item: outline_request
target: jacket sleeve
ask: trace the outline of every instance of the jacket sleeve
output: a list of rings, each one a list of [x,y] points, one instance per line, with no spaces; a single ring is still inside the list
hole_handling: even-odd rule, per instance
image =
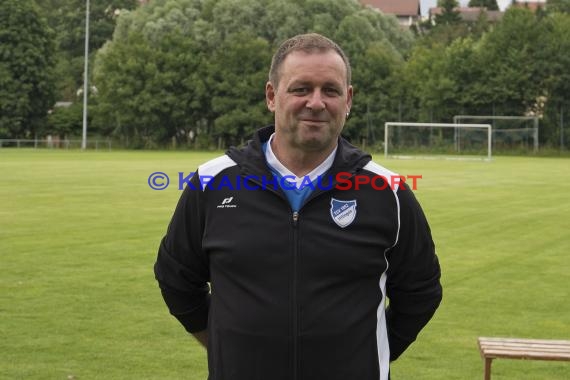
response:
[[[189,333],[193,333],[205,330],[207,326],[209,303],[209,268],[208,261],[202,250],[201,245],[203,226],[203,213],[201,209],[204,195],[200,188],[199,176],[196,172],[186,187],[178,203],[166,234],[160,244],[154,270],[162,295],[172,315],[176,317]]]
[[[400,225],[397,243],[387,254],[389,265],[387,275],[387,295],[389,303],[386,313],[390,351],[390,360],[396,360],[416,338],[420,331],[428,322],[434,314],[442,299],[442,288],[440,282],[440,268],[429,226],[424,214],[412,191],[407,187],[401,187],[397,192],[400,211]]]

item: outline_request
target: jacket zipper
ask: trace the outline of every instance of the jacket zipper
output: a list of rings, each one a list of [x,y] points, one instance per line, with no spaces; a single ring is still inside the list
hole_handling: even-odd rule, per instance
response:
[[[293,250],[292,293],[292,319],[293,341],[293,380],[298,379],[298,368],[299,364],[298,353],[298,331],[299,327],[298,314],[299,314],[298,309],[297,290],[298,284],[298,251],[298,228],[299,212],[294,211],[292,215],[293,233]]]
[[[298,228],[299,212],[294,210],[292,214],[293,240],[292,276],[291,303],[292,336],[293,334],[293,357],[292,380],[298,380],[298,368],[299,364],[298,353],[298,324],[298,303],[297,296],[298,276],[297,272],[298,258]],[[288,204],[288,200],[278,191],[269,187],[264,188],[273,193],[282,199]],[[249,180],[259,186],[263,187],[262,183],[256,179],[250,178]]]
[[[297,268],[298,264],[299,245],[298,232],[298,224],[300,215],[298,211],[293,211],[292,216],[293,238],[294,250],[293,248],[292,273],[292,319],[293,341],[293,373],[292,380],[298,380],[299,361],[298,346],[299,318],[297,294],[298,278],[298,272]],[[327,193],[331,190],[321,191],[316,190],[306,201],[304,206],[315,198]],[[281,198],[288,202],[281,193],[271,188],[265,188]],[[250,179],[253,183],[262,186],[261,182],[254,179]],[[337,181],[333,181],[333,188]]]

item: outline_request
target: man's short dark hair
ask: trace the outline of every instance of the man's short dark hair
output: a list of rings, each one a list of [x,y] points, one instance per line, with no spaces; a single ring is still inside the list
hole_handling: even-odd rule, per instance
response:
[[[297,51],[302,51],[308,53],[334,51],[340,56],[345,64],[346,68],[347,85],[350,85],[351,81],[351,67],[347,56],[338,44],[328,38],[316,33],[309,33],[295,36],[283,42],[273,56],[269,73],[269,80],[276,89],[280,78],[280,73],[279,71],[285,58],[291,53]]]

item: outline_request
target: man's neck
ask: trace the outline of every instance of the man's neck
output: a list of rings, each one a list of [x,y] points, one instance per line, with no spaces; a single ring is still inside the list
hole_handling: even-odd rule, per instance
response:
[[[325,151],[307,151],[284,146],[277,141],[276,136],[273,136],[271,143],[271,147],[274,155],[285,167],[298,177],[305,176],[319,166],[334,150],[337,146],[333,146]]]

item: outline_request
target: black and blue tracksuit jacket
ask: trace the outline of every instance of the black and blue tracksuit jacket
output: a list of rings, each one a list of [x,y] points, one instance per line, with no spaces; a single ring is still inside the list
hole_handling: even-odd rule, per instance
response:
[[[413,341],[435,312],[441,300],[440,268],[427,221],[411,190],[406,185],[386,186],[379,191],[377,177],[388,178],[393,174],[372,161],[370,157],[341,138],[333,165],[322,181],[298,212],[293,212],[281,188],[273,182],[261,146],[273,132],[273,126],[256,132],[255,138],[242,148],[232,148],[224,155],[200,166],[181,196],[165,236],[161,242],[155,267],[155,275],[169,310],[190,333],[208,329],[208,362],[209,380],[388,380],[389,362],[395,360]],[[359,176],[374,178],[376,186],[362,185],[348,189],[347,183]],[[337,188],[337,173],[343,173],[343,189]]]

